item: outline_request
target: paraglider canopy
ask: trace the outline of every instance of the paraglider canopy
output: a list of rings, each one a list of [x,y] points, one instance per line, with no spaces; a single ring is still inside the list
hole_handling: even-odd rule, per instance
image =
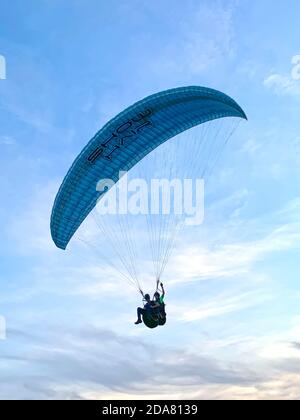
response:
[[[239,105],[228,96],[218,91],[202,87],[192,86],[178,88],[165,91],[152,95],[134,104],[107,123],[90,141],[76,159],[65,178],[60,188],[54,203],[51,219],[51,232],[53,240],[58,248],[65,249],[76,231],[101,198],[106,194],[108,189],[100,191],[95,188],[100,179],[109,179],[118,183],[120,171],[128,171],[153,150],[171,138],[186,130],[209,121],[227,117],[235,117],[246,119],[246,115]]]

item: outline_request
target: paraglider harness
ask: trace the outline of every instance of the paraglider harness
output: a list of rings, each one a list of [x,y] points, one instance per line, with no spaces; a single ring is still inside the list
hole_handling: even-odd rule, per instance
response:
[[[147,327],[152,329],[165,324],[166,323],[166,319],[165,304],[162,299],[161,299],[158,307],[149,309],[146,309],[142,316],[143,321],[144,323]],[[144,294],[141,289],[140,292],[142,294],[143,298],[143,302],[147,302],[144,296]],[[152,300],[149,304],[152,304],[156,302]]]

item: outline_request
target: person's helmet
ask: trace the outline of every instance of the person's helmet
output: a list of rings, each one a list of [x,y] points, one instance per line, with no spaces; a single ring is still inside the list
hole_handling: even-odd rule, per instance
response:
[[[149,294],[145,294],[144,297],[146,301],[150,300],[150,295]]]

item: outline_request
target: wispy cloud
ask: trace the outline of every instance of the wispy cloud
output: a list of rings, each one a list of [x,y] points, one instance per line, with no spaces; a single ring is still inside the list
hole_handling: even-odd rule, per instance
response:
[[[277,74],[272,74],[264,80],[264,86],[272,90],[277,94],[282,95],[288,95],[297,97],[300,96],[300,83],[298,80],[294,80],[289,76]]]
[[[180,283],[186,281],[198,281],[202,279],[216,278],[240,276],[249,273],[255,264],[276,252],[282,252],[291,249],[300,247],[300,222],[295,222],[276,227],[272,231],[262,238],[250,241],[232,243],[228,244],[221,244],[215,249],[197,245],[184,249],[176,256],[176,260],[172,262],[171,266],[176,268],[177,273],[173,271],[174,279],[170,281],[171,284]],[[257,228],[259,233],[260,227]]]
[[[291,62],[293,66],[292,69],[291,74],[287,75],[277,74],[279,73],[274,73],[268,76],[264,81],[264,85],[268,88],[272,90],[277,94],[281,95],[300,96],[300,55],[296,55],[292,58]]]
[[[245,309],[258,305],[262,305],[267,301],[272,299],[272,295],[261,290],[255,290],[257,291],[248,292],[231,296],[221,295],[217,296],[209,301],[197,300],[191,300],[189,306],[176,305],[173,309],[169,304],[168,309],[168,313],[180,321],[189,322],[198,321],[202,321],[209,318],[227,315],[235,312],[239,312]]]

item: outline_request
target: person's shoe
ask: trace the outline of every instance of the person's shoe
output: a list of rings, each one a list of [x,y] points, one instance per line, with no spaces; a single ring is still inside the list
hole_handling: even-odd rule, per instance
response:
[[[135,323],[136,325],[142,323],[142,320],[137,320]]]

